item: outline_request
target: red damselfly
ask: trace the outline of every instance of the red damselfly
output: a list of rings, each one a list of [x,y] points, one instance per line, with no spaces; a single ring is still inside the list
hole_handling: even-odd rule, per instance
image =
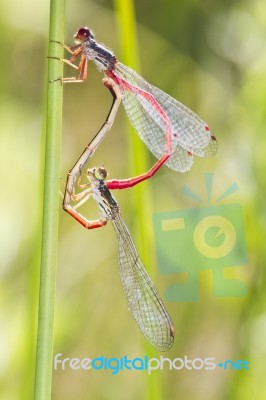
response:
[[[110,91],[113,97],[113,102],[108,118],[108,122],[100,132],[99,142],[104,137],[111,127],[121,100],[130,120],[141,138],[158,160],[149,171],[139,176],[128,179],[109,181],[107,185],[109,189],[119,189],[133,186],[138,183],[153,176],[164,163],[173,170],[184,172],[189,170],[193,162],[193,155],[201,157],[212,157],[217,151],[217,140],[210,130],[207,124],[188,108],[156,87],[150,84],[134,71],[117,60],[116,56],[108,49],[97,43],[91,30],[86,27],[78,29],[74,36],[76,44],[71,47],[59,42],[72,56],[70,59],[59,59],[79,71],[78,77],[63,77],[59,79],[62,83],[84,82],[87,77],[88,60],[94,61],[99,70],[104,73],[103,83]],[[73,63],[80,57],[79,65]]]

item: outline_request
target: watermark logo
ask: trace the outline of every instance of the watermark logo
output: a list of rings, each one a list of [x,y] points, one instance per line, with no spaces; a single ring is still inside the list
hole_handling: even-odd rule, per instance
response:
[[[150,358],[147,356],[131,358],[125,355],[119,358],[115,357],[108,358],[102,355],[97,357],[91,358],[87,357],[81,358],[76,357],[72,358],[68,357],[63,357],[62,353],[59,353],[54,356],[53,366],[54,370],[69,370],[78,371],[83,370],[88,372],[93,370],[98,371],[111,371],[112,375],[116,375],[122,371],[131,371],[136,370],[141,371],[145,371],[150,375],[153,371],[158,370],[178,371],[186,369],[192,371],[207,370],[213,370],[218,367],[225,370],[249,370],[249,362],[245,360],[227,360],[223,362],[217,362],[214,357],[199,358],[201,357],[191,358],[186,355],[184,357],[170,358],[162,356],[158,357]]]
[[[187,186],[183,187],[183,193],[199,203],[199,207],[183,210],[178,210],[170,212],[162,212],[154,214],[153,219],[156,245],[159,270],[161,274],[168,274],[187,273],[186,283],[177,283],[170,286],[166,289],[165,296],[166,301],[187,302],[198,300],[199,272],[208,269],[212,271],[213,277],[213,294],[217,297],[241,297],[247,294],[246,285],[239,279],[229,279],[224,277],[225,268],[243,267],[247,266],[247,256],[244,225],[241,204],[221,203],[239,188],[235,182],[213,201],[212,196],[214,174],[208,173],[205,177],[207,203]]]

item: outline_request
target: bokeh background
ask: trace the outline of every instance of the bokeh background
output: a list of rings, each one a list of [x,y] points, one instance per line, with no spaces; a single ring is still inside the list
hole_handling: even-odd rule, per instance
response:
[[[191,172],[179,174],[163,167],[151,181],[137,188],[115,194],[143,259],[153,261],[149,268],[162,296],[169,284],[185,281],[186,277],[177,273],[170,276],[158,274],[152,214],[198,207],[197,202],[181,193],[186,184],[201,198],[206,199],[205,173],[214,173],[213,198],[218,197],[235,181],[240,189],[223,202],[240,204],[243,212],[248,263],[224,270],[225,276],[241,280],[247,289],[247,294],[239,298],[219,298],[213,295],[212,269],[199,273],[199,299],[194,302],[166,302],[176,327],[176,341],[167,357],[213,357],[217,360],[248,360],[251,370],[177,371],[156,371],[150,377],[145,371],[122,371],[115,376],[109,371],[53,371],[53,399],[154,399],[171,398],[209,400],[264,399],[266,395],[266,375],[265,252],[266,215],[265,210],[265,177],[266,59],[265,46],[266,24],[266,6],[264,0],[240,1],[134,0],[141,73],[148,80],[190,107],[209,123],[218,138],[219,150],[214,159],[196,159]],[[36,3],[31,0],[20,0],[15,3],[5,1],[0,3],[1,45],[0,103],[1,121],[0,137],[1,173],[0,241],[1,245],[0,336],[0,398],[6,400],[31,399],[33,394],[41,236],[43,137],[48,35],[49,2]],[[64,357],[123,357],[161,356],[145,343],[126,307],[117,273],[116,238],[111,225],[95,231],[86,231],[60,209],[58,272],[55,318],[55,337],[54,354],[62,353]],[[62,180],[91,137],[101,125],[110,105],[110,96],[101,83],[101,76],[94,65],[89,65],[88,83],[81,85],[69,85],[64,88],[64,109],[62,151]],[[97,40],[108,45],[123,62],[115,5],[112,0],[90,1],[80,0],[66,3],[66,42],[71,44],[74,32],[81,26],[88,25],[94,30]],[[125,112],[121,108],[112,130],[90,165],[105,165],[111,178],[127,178],[132,170],[132,156]],[[144,244],[137,228],[143,219],[134,208],[135,200],[142,191],[147,192],[144,214],[148,234]],[[147,165],[152,165],[154,158],[147,152]],[[98,212],[92,205],[90,215]],[[74,71],[65,69],[67,76]]]

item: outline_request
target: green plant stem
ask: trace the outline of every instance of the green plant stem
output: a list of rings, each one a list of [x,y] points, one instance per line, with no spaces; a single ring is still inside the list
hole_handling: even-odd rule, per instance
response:
[[[118,24],[120,42],[122,59],[121,61],[135,70],[140,74],[140,65],[138,53],[137,37],[135,20],[134,5],[133,0],[114,0]],[[138,238],[137,245],[143,260],[146,265],[150,265],[150,260],[147,243],[151,233],[145,222],[145,214],[148,207],[150,195],[149,192],[149,181],[144,181],[146,182],[134,187],[134,196],[132,196],[131,206],[132,214],[138,216]],[[148,152],[143,143],[138,137],[131,124],[128,122],[127,128],[128,132],[129,160],[129,172],[130,176],[138,175],[148,170],[148,165],[147,160],[148,156]]]
[[[60,174],[61,133],[62,123],[62,87],[59,81],[54,83],[48,83],[47,96],[46,121],[45,150],[44,182],[43,213],[41,262],[40,275],[39,300],[38,329],[36,359],[35,384],[35,400],[49,400],[51,396],[52,374],[53,340],[54,302],[55,296],[57,255],[58,223],[59,190]],[[59,46],[50,42],[52,40],[58,40],[63,42],[64,28],[64,0],[51,0],[50,6],[49,56],[62,56],[64,50]],[[48,59],[48,80],[55,79],[63,75],[63,65],[56,60]]]
[[[136,28],[134,8],[134,0],[114,0],[117,17],[121,47],[122,61],[126,64],[135,69],[140,73],[140,66],[138,52]],[[148,181],[134,187],[133,203],[131,203],[132,214],[138,222],[137,230],[139,235],[133,235],[138,238],[137,245],[143,261],[146,266],[151,266],[154,260],[150,252],[151,244],[151,228],[146,222],[147,218],[146,213],[150,208],[151,200],[150,185]],[[146,171],[149,169],[147,161],[148,157],[148,151],[138,137],[131,125],[128,123],[130,156],[130,175],[137,175]],[[148,379],[148,383],[146,399],[156,400],[161,398],[162,389],[161,380],[157,375],[151,375]],[[153,357],[158,354],[149,344],[145,344],[145,350],[149,357]]]

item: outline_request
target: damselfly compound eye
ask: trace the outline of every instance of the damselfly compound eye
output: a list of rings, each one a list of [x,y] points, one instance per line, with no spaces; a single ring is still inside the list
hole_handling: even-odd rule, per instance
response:
[[[81,39],[79,40],[84,40],[88,38],[88,37],[92,35],[91,34],[90,30],[86,27],[82,27],[84,28],[80,28],[76,34],[76,38]]]
[[[100,167],[95,169],[94,174],[95,178],[99,179],[100,180],[104,180],[107,176],[107,172],[105,168],[104,167]]]

